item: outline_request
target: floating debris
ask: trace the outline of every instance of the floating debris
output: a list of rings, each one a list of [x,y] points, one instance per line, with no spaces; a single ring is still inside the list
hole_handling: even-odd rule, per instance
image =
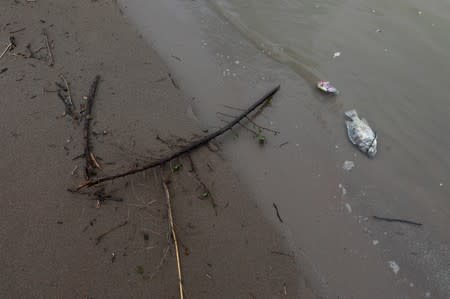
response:
[[[348,161],[345,161],[342,167],[344,170],[349,171],[353,169],[355,165],[353,161],[346,160]]]
[[[400,268],[396,262],[394,261],[389,261],[388,263],[390,268],[391,268],[395,275],[397,275],[398,271],[399,273]]]
[[[341,52],[336,52],[333,54],[333,58],[335,58],[341,56]]]
[[[352,209],[350,204],[349,203],[345,203],[345,207],[346,207],[348,213],[352,213]]]
[[[341,189],[342,195],[340,196],[345,196],[347,193],[347,191],[345,187],[341,184],[340,185],[339,183],[338,188]]]
[[[365,153],[370,157],[374,157],[377,152],[377,135],[371,128],[368,123],[364,118],[360,119],[355,109],[345,112],[345,114],[350,120],[346,121],[348,136],[351,142],[358,147],[361,151]]]
[[[319,89],[326,93],[331,94],[337,94],[340,92],[334,86],[333,87],[329,81],[324,81],[322,80],[317,83],[318,90]]]

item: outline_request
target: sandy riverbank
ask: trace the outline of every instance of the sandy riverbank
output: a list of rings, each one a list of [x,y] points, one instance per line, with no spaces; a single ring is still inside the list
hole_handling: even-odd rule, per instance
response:
[[[168,75],[169,71],[158,56],[123,18],[113,1],[57,1],[41,0],[32,3],[24,0],[0,4],[1,24],[0,40],[6,43],[12,31],[18,46],[0,60],[1,69],[6,69],[0,76],[0,125],[1,129],[0,216],[0,298],[176,298],[178,294],[176,269],[174,253],[167,240],[168,230],[165,201],[158,174],[152,171],[109,184],[107,189],[122,202],[107,200],[99,205],[91,197],[69,193],[65,190],[83,180],[83,160],[71,160],[83,151],[82,126],[68,116],[61,117],[64,107],[54,91],[61,73],[68,79],[77,111],[95,76],[100,74],[101,80],[93,112],[93,131],[100,133],[93,140],[94,151],[99,158],[105,174],[144,163],[203,133],[193,117],[188,99],[174,86]],[[191,154],[196,171],[186,156],[172,163],[184,165],[175,174],[170,185],[173,199],[176,226],[181,242],[185,291],[188,298],[286,298],[311,298],[311,292],[305,284],[298,285],[299,267],[291,256],[285,241],[265,218],[220,153],[205,148]],[[45,27],[53,44],[54,66],[48,66],[45,48],[35,54],[43,59],[30,58],[26,48],[28,43],[35,52],[44,45],[42,31]],[[126,221],[125,225],[108,234],[97,244],[97,236]],[[211,195],[203,197],[204,186],[208,188]],[[168,141],[169,145],[157,140],[156,135]]]

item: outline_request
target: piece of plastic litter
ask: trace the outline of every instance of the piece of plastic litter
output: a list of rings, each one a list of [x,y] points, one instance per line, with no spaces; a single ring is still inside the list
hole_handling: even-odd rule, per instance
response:
[[[317,83],[317,87],[324,92],[330,94],[338,94],[339,92],[334,86],[333,87],[329,81],[324,81],[322,80]]]
[[[348,161],[345,161],[342,167],[344,170],[349,171],[353,168],[354,168],[355,165],[353,161],[352,161],[346,160]]]
[[[390,268],[391,268],[395,275],[397,275],[398,271],[399,273],[400,268],[396,262],[394,261],[389,261],[388,263]]]

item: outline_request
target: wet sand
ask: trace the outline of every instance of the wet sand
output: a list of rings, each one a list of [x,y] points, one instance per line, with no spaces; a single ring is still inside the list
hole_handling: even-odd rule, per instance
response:
[[[3,145],[0,149],[0,240],[0,298],[178,298],[178,288],[174,251],[168,239],[167,209],[158,171],[150,171],[107,184],[106,190],[122,201],[106,200],[99,205],[95,197],[67,192],[67,188],[75,186],[83,181],[84,160],[72,159],[82,153],[84,148],[82,125],[67,116],[61,116],[65,108],[54,92],[61,73],[68,79],[77,111],[95,75],[102,75],[94,105],[93,122],[93,149],[102,167],[98,174],[107,174],[134,167],[162,155],[203,134],[202,127],[193,116],[190,98],[174,86],[163,61],[121,14],[114,1],[56,1],[42,0],[30,2],[24,0],[0,3],[1,28],[0,39],[6,44],[12,30],[18,46],[0,60],[1,69],[7,68],[0,76],[0,135]],[[280,228],[266,218],[254,199],[224,157],[219,145],[218,151],[203,148],[191,154],[193,165],[188,157],[183,157],[164,168],[167,174],[174,165],[182,165],[181,169],[173,174],[169,187],[172,193],[176,228],[180,243],[185,292],[189,298],[313,298],[311,287],[301,269],[293,257],[288,241],[280,232]],[[47,29],[55,62],[53,68],[47,64],[46,49],[40,49],[36,55],[43,59],[30,59],[25,46],[29,43],[35,52],[43,45],[42,28]],[[235,142],[231,134],[220,138],[223,144]],[[98,237],[121,224],[125,224],[107,234],[99,242]],[[210,193],[205,197],[205,185]]]

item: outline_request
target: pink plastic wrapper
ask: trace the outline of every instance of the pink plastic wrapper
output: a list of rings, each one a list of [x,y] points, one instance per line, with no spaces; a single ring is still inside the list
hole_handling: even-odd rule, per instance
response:
[[[338,94],[339,92],[334,86],[333,87],[329,81],[324,81],[322,80],[317,83],[317,87],[321,90],[326,93],[333,94]]]

